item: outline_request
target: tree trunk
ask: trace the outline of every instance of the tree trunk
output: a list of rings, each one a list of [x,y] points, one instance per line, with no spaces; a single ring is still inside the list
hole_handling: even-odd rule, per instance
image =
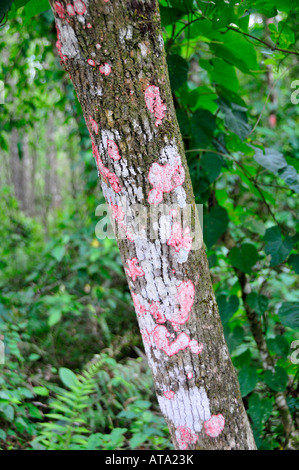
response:
[[[158,6],[155,0],[76,0],[72,2],[50,0],[55,17],[58,35],[57,45],[61,59],[74,84],[91,137],[94,155],[102,183],[102,188],[116,226],[117,239],[136,311],[148,361],[152,371],[159,404],[169,428],[175,449],[256,449],[250,425],[243,405],[236,374],[229,355],[211,283],[207,260],[201,238],[190,177],[172,99],[161,30]],[[136,207],[139,203],[138,211],[146,214],[138,229],[134,223],[137,219]],[[181,218],[187,207],[193,210],[188,226]],[[192,242],[190,229],[197,226],[197,232]]]

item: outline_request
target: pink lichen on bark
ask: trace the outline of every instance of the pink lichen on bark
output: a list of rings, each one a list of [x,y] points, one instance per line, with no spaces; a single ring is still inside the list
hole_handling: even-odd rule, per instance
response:
[[[118,147],[116,143],[114,141],[107,139],[107,149],[109,157],[116,161],[121,159],[121,157],[119,153]]]
[[[92,59],[88,59],[87,61],[89,65],[93,66],[94,68],[96,65],[96,64],[94,60]]]
[[[187,349],[189,347],[192,353],[198,354],[198,349],[202,348],[195,348],[198,343],[196,340],[191,340],[185,332],[181,332],[174,341],[170,343],[169,338],[173,337],[169,332],[165,326],[159,325],[154,328],[151,334],[152,338],[152,346],[154,346],[166,353],[168,356],[172,356],[178,353],[179,351]]]
[[[56,12],[61,19],[64,19],[65,17],[65,12],[64,7],[61,3],[56,1],[54,5],[54,8]]]
[[[151,85],[146,88],[145,93],[145,101],[146,105],[149,110],[156,118],[155,126],[157,127],[158,126],[162,124],[162,121],[165,116],[166,109],[167,109],[165,104],[163,102],[160,97],[160,92],[159,88],[153,85]]]
[[[99,66],[100,73],[106,76],[108,76],[111,72],[111,67],[108,63],[104,63]]]
[[[194,433],[192,432],[190,428],[182,426],[179,426],[176,430],[176,438],[179,445],[180,449],[184,450],[188,449],[189,445],[195,444],[198,440],[198,436]]]
[[[66,6],[66,10],[69,16],[75,16],[76,13],[75,12],[74,6],[72,4],[68,3]]]
[[[183,324],[187,322],[189,318],[189,314],[192,308],[194,302],[195,294],[195,289],[194,285],[191,280],[187,280],[189,281],[184,281],[177,287],[177,291],[176,300],[180,307],[173,312],[169,318],[172,324]]]
[[[117,222],[121,222],[124,220],[125,216],[124,212],[122,208],[122,207],[112,204],[111,205],[112,212],[112,216]]]
[[[170,400],[174,398],[175,394],[175,392],[170,390],[168,391],[163,392],[163,394],[165,397],[166,398]]]
[[[83,15],[86,11],[86,7],[85,3],[81,0],[74,0],[74,6],[75,12],[79,15]]]
[[[119,225],[124,231],[129,241],[134,242],[134,236],[127,228],[124,222],[125,216],[125,214],[122,208],[121,207],[111,203],[112,215],[113,219],[117,221]]]
[[[89,116],[89,121],[91,125],[92,129],[95,133],[96,134],[98,134],[99,130],[99,128],[97,122],[91,117],[93,116]]]
[[[119,193],[122,189],[119,181],[117,176],[106,167],[104,165],[100,157],[99,152],[94,142],[92,142],[93,154],[96,160],[98,169],[99,172],[104,179],[104,180],[109,182],[113,190],[117,193]]]
[[[211,437],[214,438],[218,437],[224,428],[225,424],[225,419],[222,414],[217,414],[219,415],[212,415],[210,419],[209,420],[204,422],[204,426],[206,434]]]
[[[183,332],[179,334],[177,338],[171,343],[170,343],[168,338],[170,334],[165,326],[159,325],[153,330],[152,337],[154,345],[159,349],[165,352],[169,357],[175,355],[181,350],[186,349],[189,345],[190,339],[187,334]]]
[[[138,297],[135,293],[132,293],[132,297],[135,309],[138,316],[142,316],[146,314],[146,308],[141,302]]]
[[[192,379],[193,378],[193,374],[194,373],[190,372],[188,373],[187,374],[187,379]]]
[[[135,282],[137,278],[137,277],[141,277],[145,275],[144,271],[143,270],[139,265],[138,267],[139,260],[135,257],[131,259],[127,259],[127,261],[126,262],[128,267],[125,268],[125,271],[128,276],[132,278],[133,282]]]
[[[170,192],[184,183],[185,177],[185,171],[181,163],[181,158],[177,155],[173,164],[167,164],[163,166],[155,162],[151,165],[148,176],[148,179],[153,188],[149,193],[148,198],[148,203],[156,205],[163,201],[163,196],[164,192]]]
[[[193,352],[195,354],[200,354],[202,351],[204,347],[205,346],[201,343],[199,343],[195,340],[191,340],[189,344],[189,347],[192,353]]]
[[[183,249],[189,252],[191,250],[192,246],[192,237],[188,236],[188,233],[190,233],[190,229],[187,227],[183,232],[181,224],[178,222],[174,222],[172,226],[171,233],[171,235],[167,242],[168,247],[169,246],[173,246],[174,247],[176,252],[178,252],[182,249]]]
[[[160,323],[165,323],[166,319],[165,315],[160,311],[160,304],[159,302],[155,302],[153,301],[150,306],[149,308],[149,312],[153,317],[156,321],[157,323],[162,324]]]

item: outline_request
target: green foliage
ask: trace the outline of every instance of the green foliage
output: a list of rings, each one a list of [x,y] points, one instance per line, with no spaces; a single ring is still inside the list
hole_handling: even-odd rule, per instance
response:
[[[232,266],[236,268],[245,273],[250,274],[254,265],[255,265],[258,259],[258,254],[257,250],[254,245],[249,243],[245,243],[239,248],[235,247],[230,251],[229,256],[230,261]]]
[[[62,382],[69,390],[55,387],[55,397],[49,400],[49,412],[44,415],[47,420],[38,424],[39,431],[38,436],[30,444],[35,450],[95,450],[134,449],[142,446],[150,449],[161,448],[169,446],[167,429],[164,420],[152,412],[152,405],[150,401],[141,399],[149,385],[143,381],[136,380],[134,385],[128,381],[127,375],[135,372],[140,364],[129,363],[120,367],[118,363],[106,354],[95,357],[82,374],[77,375],[67,368],[59,368],[59,375]],[[128,400],[128,406],[123,409],[123,404]],[[108,408],[109,414],[104,413]],[[97,432],[100,428],[104,432]]]

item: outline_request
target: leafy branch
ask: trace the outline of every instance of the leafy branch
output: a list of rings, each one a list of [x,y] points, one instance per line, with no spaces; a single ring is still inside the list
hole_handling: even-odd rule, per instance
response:
[[[298,55],[299,55],[299,51],[295,51],[281,48],[277,47],[277,44],[272,44],[268,41],[258,38],[237,28],[231,26],[227,26],[227,29],[236,32],[252,39],[263,44],[267,47],[273,51],[277,51],[289,54]]]

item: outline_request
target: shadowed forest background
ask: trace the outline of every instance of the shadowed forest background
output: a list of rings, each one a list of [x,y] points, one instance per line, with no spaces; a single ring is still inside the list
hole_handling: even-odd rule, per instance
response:
[[[171,449],[167,427],[158,407],[131,298],[115,240],[95,238],[96,207],[105,202],[101,192],[87,128],[71,82],[61,66],[55,45],[57,41],[53,15],[46,0],[40,2],[17,0],[0,27],[0,78],[4,83],[4,99],[0,103],[0,238],[0,340],[5,344],[5,357],[0,366],[0,449]],[[196,201],[204,206],[203,229],[213,284],[231,356],[238,372],[243,400],[251,422],[258,449],[280,450],[288,447],[288,433],[276,402],[279,393],[284,395],[294,427],[298,421],[298,355],[299,295],[299,225],[298,221],[299,165],[299,105],[298,26],[299,6],[293,0],[228,2],[206,2],[187,0],[161,0],[160,8],[171,83],[178,120],[184,140]]]

